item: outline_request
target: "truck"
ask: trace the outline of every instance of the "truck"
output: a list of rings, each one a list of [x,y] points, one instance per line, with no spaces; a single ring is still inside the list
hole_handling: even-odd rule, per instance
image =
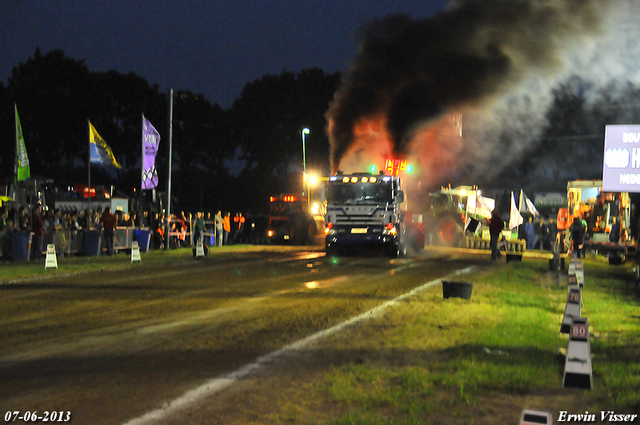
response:
[[[322,230],[324,226],[324,206],[320,203],[316,202],[310,203],[307,197],[300,193],[287,193],[270,197],[269,221],[268,225],[267,234],[270,242],[274,244],[293,244],[297,245],[314,244],[317,238],[322,236]]]
[[[557,221],[559,252],[567,252],[571,247],[570,228],[574,220],[579,216],[587,222],[586,236],[584,243],[585,252],[589,251],[617,258],[623,258],[636,253],[636,244],[633,236],[632,203],[629,192],[603,192],[602,187],[602,180],[578,180],[567,182],[567,207],[558,209]],[[614,216],[620,224],[620,239],[617,243],[608,241]]]
[[[386,175],[382,172],[378,173],[361,173],[345,174],[338,172],[329,178],[326,186],[327,210],[325,218],[325,248],[328,255],[336,255],[358,249],[372,249],[380,251],[391,257],[407,254],[406,199],[401,183],[401,178],[397,175]]]

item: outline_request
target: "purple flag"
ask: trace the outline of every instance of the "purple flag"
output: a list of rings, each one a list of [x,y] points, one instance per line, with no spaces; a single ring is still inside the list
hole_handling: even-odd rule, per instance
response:
[[[156,188],[158,184],[158,174],[155,165],[155,160],[161,138],[158,132],[148,120],[143,117],[143,137],[142,144],[143,148],[142,165],[142,190]]]

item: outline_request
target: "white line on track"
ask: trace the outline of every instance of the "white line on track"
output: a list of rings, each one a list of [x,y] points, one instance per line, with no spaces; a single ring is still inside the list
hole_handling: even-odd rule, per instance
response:
[[[239,380],[258,370],[263,365],[272,363],[275,359],[288,353],[298,351],[308,347],[311,343],[334,334],[356,323],[376,317],[384,310],[441,282],[455,276],[471,272],[475,266],[471,266],[452,273],[446,276],[426,283],[412,290],[348,320],[325,330],[319,332],[258,358],[253,362],[220,377],[210,379],[198,387],[186,392],[181,396],[167,403],[161,408],[149,412],[139,417],[128,421],[123,425],[148,425],[161,420],[182,409],[229,387]]]

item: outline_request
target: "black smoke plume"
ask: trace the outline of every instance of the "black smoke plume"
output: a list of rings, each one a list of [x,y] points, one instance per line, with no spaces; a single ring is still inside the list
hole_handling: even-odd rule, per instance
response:
[[[580,36],[595,33],[599,28],[605,0],[463,0],[452,3],[446,11],[429,19],[415,19],[399,15],[373,21],[362,27],[358,35],[359,49],[327,113],[328,130],[331,147],[331,164],[333,171],[337,170],[343,157],[352,146],[355,128],[360,120],[376,116],[384,116],[394,155],[406,155],[412,132],[417,126],[436,119],[445,112],[479,104],[495,95],[505,91],[533,70],[540,72],[552,72],[561,62],[558,52]]]

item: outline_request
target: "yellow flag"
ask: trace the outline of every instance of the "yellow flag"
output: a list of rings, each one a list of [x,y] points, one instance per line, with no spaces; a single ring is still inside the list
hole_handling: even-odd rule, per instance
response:
[[[91,163],[98,163],[104,165],[108,165],[113,166],[117,168],[121,168],[116,159],[111,149],[104,140],[97,132],[93,125],[89,121],[90,145],[90,149],[93,144],[95,147],[95,156],[93,149],[91,152]]]

